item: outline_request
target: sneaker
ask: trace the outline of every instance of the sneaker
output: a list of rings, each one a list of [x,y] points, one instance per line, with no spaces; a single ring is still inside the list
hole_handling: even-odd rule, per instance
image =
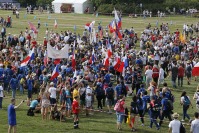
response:
[[[155,129],[160,130],[160,127],[157,127],[159,128],[157,128]]]
[[[141,126],[144,126],[144,124],[141,124]]]
[[[182,119],[181,122],[184,122],[186,120]]]

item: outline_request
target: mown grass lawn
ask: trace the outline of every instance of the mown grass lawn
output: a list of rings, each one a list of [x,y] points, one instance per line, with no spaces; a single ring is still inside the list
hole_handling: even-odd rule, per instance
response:
[[[126,132],[130,132],[130,128],[125,124],[123,124],[123,130],[119,132],[116,128],[116,118],[115,114],[110,115],[106,113],[95,112],[93,116],[87,117],[82,113],[80,115],[80,130],[73,130],[73,120],[68,118],[66,122],[53,121],[55,120],[47,121],[42,121],[40,113],[33,117],[28,117],[26,114],[28,108],[25,103],[17,110],[17,132],[20,133],[48,133],[58,133],[62,132],[73,133],[107,133]],[[85,24],[94,20],[96,21],[95,27],[97,27],[97,23],[100,22],[104,28],[109,24],[113,17],[109,16],[100,16],[97,18],[92,15],[66,14],[42,14],[28,15],[24,17],[25,12],[20,10],[20,19],[17,19],[13,16],[11,11],[4,11],[0,10],[0,16],[5,17],[11,15],[13,19],[13,28],[7,28],[7,33],[16,34],[18,35],[20,31],[25,31],[25,28],[28,27],[28,21],[33,22],[37,27],[38,17],[41,21],[41,27],[39,30],[38,42],[42,42],[42,40],[45,35],[45,31],[47,27],[51,30],[52,29],[58,32],[68,30],[74,31],[74,24],[77,28],[76,32],[82,34],[83,29]],[[158,20],[159,25],[162,23],[169,23],[170,28],[173,33],[177,28],[181,31],[184,23],[191,24],[195,24],[198,20],[195,18],[186,17],[182,16],[170,16],[163,18],[145,18],[147,19],[139,18],[132,18],[124,17],[122,20],[124,29],[127,28],[134,27],[135,31],[140,34],[150,22],[153,28]],[[184,87],[182,88],[174,89],[173,94],[175,95],[176,101],[174,105],[174,112],[178,112],[180,115],[180,119],[182,119],[182,108],[180,104],[180,95],[183,90],[187,91],[188,95],[192,98],[197,86],[198,82],[192,81],[192,84],[188,86],[184,79]],[[11,94],[7,94],[3,101],[3,110],[0,110],[0,133],[4,133],[7,132],[8,125],[7,118],[7,107],[10,102]],[[153,133],[160,132],[164,133],[168,132],[168,122],[164,123],[162,128],[157,132],[155,128],[151,129],[148,128],[149,124],[149,120],[146,114],[146,119],[145,126],[141,128],[139,119],[136,125],[139,133]],[[26,99],[26,95],[20,96],[18,92],[16,97],[17,101],[17,105],[22,99]],[[194,108],[188,111],[192,118],[195,111],[195,101],[192,101]],[[58,28],[56,29],[53,28],[54,22],[55,18],[58,24]],[[129,96],[127,99],[127,104],[130,105],[131,98]],[[166,81],[171,85],[170,77]],[[186,126],[186,129],[189,130],[190,126]],[[46,28],[45,23],[49,24]],[[94,106],[96,109],[96,101]],[[36,16],[36,19],[33,18]],[[106,111],[106,108],[103,109]],[[185,122],[188,123],[188,121]]]

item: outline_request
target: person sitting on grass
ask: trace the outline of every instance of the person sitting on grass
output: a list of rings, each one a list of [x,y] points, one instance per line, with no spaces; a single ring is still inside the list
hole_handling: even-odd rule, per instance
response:
[[[41,107],[39,103],[40,103],[40,99],[38,99],[40,98],[36,99],[32,101],[31,100],[29,111],[28,109],[27,115],[30,116],[34,116],[34,112],[33,111],[37,112],[38,111],[42,108]]]

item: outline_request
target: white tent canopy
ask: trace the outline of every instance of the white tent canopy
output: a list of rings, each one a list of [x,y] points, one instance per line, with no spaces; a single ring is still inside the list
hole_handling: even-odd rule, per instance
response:
[[[78,13],[83,14],[86,9],[89,8],[90,11],[92,11],[93,7],[91,2],[88,0],[54,0],[52,3],[52,4],[54,7],[54,12],[57,13],[62,13],[61,10],[61,6],[64,4],[72,5],[73,10],[74,8],[74,13]]]

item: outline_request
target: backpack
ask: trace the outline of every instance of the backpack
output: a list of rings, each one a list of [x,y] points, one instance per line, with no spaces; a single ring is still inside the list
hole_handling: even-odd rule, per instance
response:
[[[173,110],[174,109],[173,106],[173,102],[171,100],[167,99],[167,103],[166,107],[167,105],[167,110]]]
[[[131,113],[136,114],[138,114],[138,107],[136,102],[131,102]]]
[[[122,95],[126,95],[127,94],[127,90],[125,85],[122,85],[121,92]]]
[[[114,107],[114,109],[116,112],[120,112],[121,108],[121,102],[122,101],[118,100]]]
[[[108,99],[112,99],[114,94],[114,92],[113,88],[107,88],[108,90],[106,92],[106,96]]]
[[[159,102],[157,98],[152,105],[154,106],[151,106],[152,110],[156,112],[160,111],[160,107],[161,108],[159,103],[157,102]]]
[[[180,133],[186,133],[186,130],[182,123],[180,125]]]
[[[132,76],[128,76],[126,83],[128,84],[132,84]]]
[[[185,106],[189,106],[191,103],[188,97],[186,96],[184,96],[184,104]]]

